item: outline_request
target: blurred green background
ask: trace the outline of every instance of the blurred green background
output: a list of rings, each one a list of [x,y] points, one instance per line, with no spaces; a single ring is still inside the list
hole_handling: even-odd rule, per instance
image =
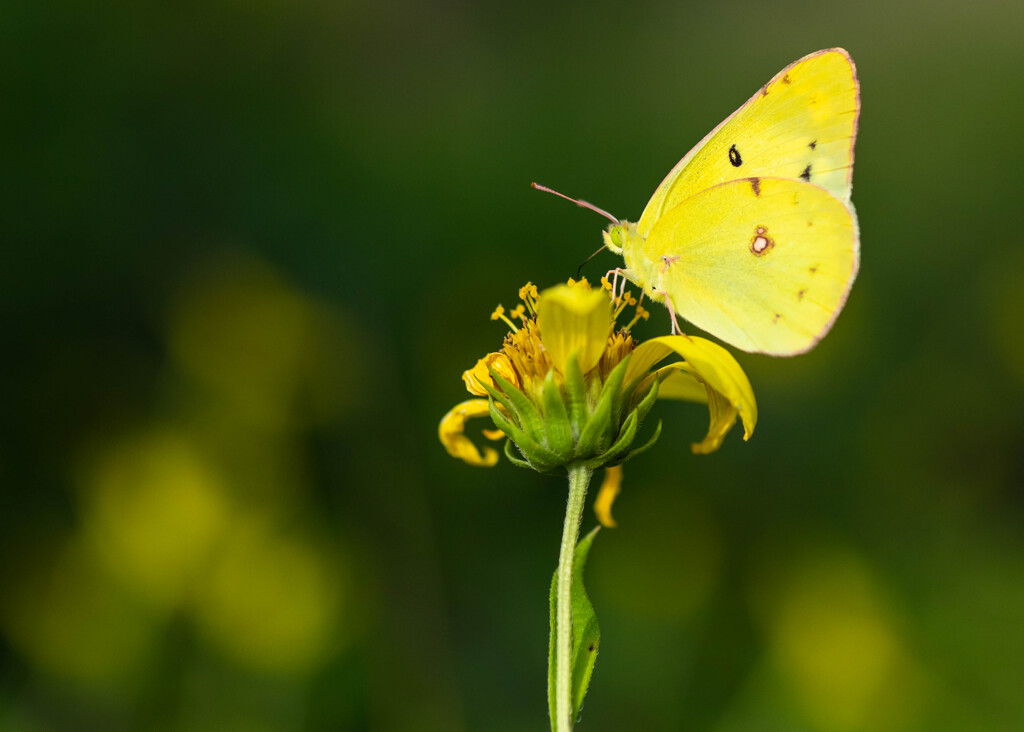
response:
[[[858,63],[863,102],[854,191],[864,244],[861,274],[833,333],[811,354],[786,360],[737,353],[756,390],[762,417],[749,444],[734,433],[715,455],[692,457],[688,446],[706,430],[706,410],[676,403],[656,407],[666,426],[659,447],[628,465],[615,528],[598,536],[586,579],[604,638],[580,730],[851,731],[1024,730],[1024,236],[1020,214],[1024,183],[1024,4],[1009,2],[685,2],[353,3],[220,0],[163,4],[11,1],[0,12],[3,378],[0,382],[0,730],[546,730],[547,591],[557,555],[566,486],[508,465],[476,469],[450,459],[436,439],[437,420],[465,394],[459,375],[504,336],[487,315],[529,279],[543,288],[566,278],[600,243],[600,217],[529,189],[534,179],[633,219],[676,159],[787,63],[820,48],[843,45]],[[585,267],[592,281],[617,263],[607,252]],[[665,333],[668,317],[658,308],[641,336]]]

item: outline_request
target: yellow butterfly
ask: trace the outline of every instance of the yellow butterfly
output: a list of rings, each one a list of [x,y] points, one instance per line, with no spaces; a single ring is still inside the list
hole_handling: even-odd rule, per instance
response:
[[[619,220],[583,201],[576,201],[607,216],[614,222],[604,233],[605,247],[624,256],[625,268],[614,272],[639,286],[649,298],[666,303],[676,332],[676,313],[702,329],[743,350],[776,355],[793,355],[809,350],[828,332],[847,298],[860,263],[857,218],[850,200],[854,145],[860,108],[858,83],[853,62],[846,50],[834,48],[811,54],[786,67],[683,157],[658,187],[637,223]]]

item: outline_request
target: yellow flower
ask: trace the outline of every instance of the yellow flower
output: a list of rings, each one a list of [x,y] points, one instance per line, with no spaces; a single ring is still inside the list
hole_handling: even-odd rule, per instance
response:
[[[613,299],[607,281],[594,290],[585,279],[539,291],[530,282],[519,291],[522,303],[508,314],[500,304],[491,317],[505,322],[510,327],[500,351],[489,353],[462,375],[468,391],[478,397],[458,405],[442,419],[438,434],[449,453],[473,465],[491,466],[497,462],[497,451],[487,446],[481,452],[465,435],[465,423],[470,418],[488,416],[501,432],[484,433],[493,439],[506,435],[505,454],[513,463],[547,473],[562,472],[572,465],[611,468],[598,501],[598,515],[604,525],[612,526],[611,505],[622,481],[619,465],[652,445],[660,433],[660,421],[646,445],[633,447],[639,425],[657,398],[707,403],[711,422],[705,439],[690,446],[695,454],[716,451],[738,417],[744,425],[744,440],[750,437],[756,424],[757,407],[748,379],[731,354],[719,345],[702,338],[683,335],[663,336],[639,344],[629,332],[632,325],[649,314],[629,292]],[[616,329],[617,321],[629,307],[635,314],[626,326]],[[657,366],[672,354],[683,359]]]

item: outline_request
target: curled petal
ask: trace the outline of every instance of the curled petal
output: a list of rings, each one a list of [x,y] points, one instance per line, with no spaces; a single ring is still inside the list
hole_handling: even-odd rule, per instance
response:
[[[754,430],[757,419],[757,406],[749,380],[733,356],[724,348],[703,338],[683,335],[659,337],[643,343],[635,350],[626,377],[628,382],[635,363],[648,364],[648,368],[673,352],[683,357],[688,365],[687,370],[709,388],[709,407],[712,391],[720,395],[738,414],[744,425],[744,439],[749,439]],[[638,376],[643,372],[637,372],[634,376]]]
[[[607,345],[609,335],[614,325],[611,302],[604,290],[574,286],[560,285],[541,292],[538,302],[538,325],[545,350],[557,370],[564,375],[569,356],[575,353],[581,371],[585,374],[597,365]]]
[[[701,403],[707,403],[709,399],[707,386],[688,370],[685,363],[680,362],[669,365],[658,370],[657,374],[662,376],[659,388],[658,398],[680,400]]]
[[[491,367],[501,376],[518,388],[519,380],[510,360],[504,353],[490,353],[478,360],[474,367],[463,373],[463,379],[467,389],[472,395],[484,397],[488,396],[488,391],[481,385],[484,384],[494,387],[489,371]]]
[[[710,421],[708,433],[702,442],[690,444],[693,454],[708,454],[718,449],[724,438],[735,422],[737,417],[737,409],[725,398],[711,388],[707,387],[708,402]]]
[[[612,505],[615,499],[620,492],[623,475],[622,465],[618,465],[605,470],[604,479],[597,498],[594,504],[594,511],[600,523],[607,528],[615,528],[618,524],[613,518],[611,512]]]
[[[694,454],[706,454],[716,451],[721,445],[726,435],[735,423],[738,415],[737,409],[722,395],[695,375],[693,367],[685,361],[666,365],[655,373],[663,376],[662,388],[659,392],[659,397],[680,399],[708,404],[710,420],[708,433],[702,442],[690,444]],[[663,388],[667,383],[668,389]]]
[[[668,398],[707,403],[709,408],[710,421],[708,433],[702,442],[690,445],[694,454],[707,454],[718,449],[726,435],[735,423],[738,415],[737,410],[726,398],[695,376],[693,367],[686,363],[672,363],[658,370],[658,374],[664,375],[659,392],[659,398]]]
[[[496,464],[498,457],[497,451],[490,447],[485,447],[482,454],[465,434],[465,424],[469,418],[489,415],[489,401],[482,399],[471,399],[458,404],[443,417],[439,426],[439,439],[451,455],[475,466],[490,467]]]

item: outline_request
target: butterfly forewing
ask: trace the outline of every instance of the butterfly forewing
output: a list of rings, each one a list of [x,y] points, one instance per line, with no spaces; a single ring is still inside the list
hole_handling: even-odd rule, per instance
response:
[[[859,110],[859,93],[854,64],[843,49],[830,49],[809,55],[783,70],[704,139],[677,164],[655,192],[638,223],[639,232],[645,236],[662,217],[686,199],[703,190],[730,180],[753,177],[781,177],[812,183],[825,189],[844,203],[850,200],[854,144]]]
[[[743,350],[786,356],[808,350],[828,331],[846,299],[859,265],[858,234],[853,210],[823,188],[803,181],[778,178],[754,178],[727,182],[688,197],[660,218],[645,240],[643,257],[663,262],[656,286],[670,297],[677,313],[698,327]]]

